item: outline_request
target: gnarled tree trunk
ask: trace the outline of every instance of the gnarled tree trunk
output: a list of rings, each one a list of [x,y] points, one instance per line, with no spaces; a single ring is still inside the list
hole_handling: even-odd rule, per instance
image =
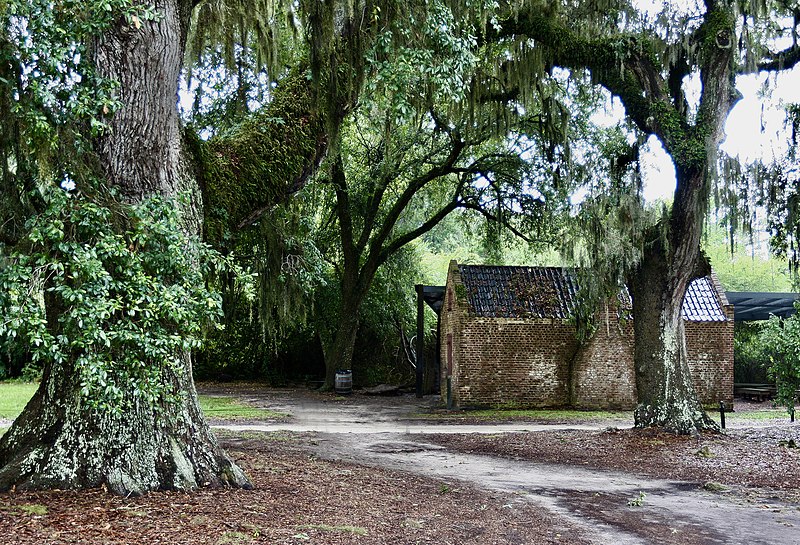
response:
[[[705,413],[696,395],[688,362],[682,310],[682,303],[689,284],[702,270],[703,261],[698,250],[702,222],[693,222],[684,226],[680,234],[667,243],[663,240],[659,225],[649,230],[648,244],[641,262],[629,279],[633,304],[635,347],[634,357],[638,404],[634,414],[636,427],[658,426],[677,433],[690,434],[705,429],[716,429],[716,424]],[[705,207],[695,201],[694,205],[698,211]]]
[[[78,488],[104,485],[119,495],[161,489],[187,489],[212,485],[251,486],[246,476],[219,447],[200,410],[192,379],[190,353],[183,353],[181,373],[164,373],[165,390],[176,398],[153,407],[137,400],[133,388],[126,395],[130,407],[118,413],[91,409],[82,397],[79,375],[72,365],[46,365],[39,390],[0,442],[0,488]],[[157,20],[142,23],[141,29],[121,19],[93,45],[93,57],[101,74],[120,82],[119,98],[123,107],[108,120],[111,129],[95,143],[104,179],[132,203],[152,194],[174,197],[186,191],[192,198],[184,213],[186,231],[192,235],[201,232],[202,208],[199,190],[186,161],[176,108],[177,87],[191,5],[189,0],[156,0]],[[56,303],[48,305],[48,322],[56,328]]]

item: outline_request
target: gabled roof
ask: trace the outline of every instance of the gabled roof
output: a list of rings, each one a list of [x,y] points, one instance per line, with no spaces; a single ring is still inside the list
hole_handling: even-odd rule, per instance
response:
[[[574,274],[568,269],[555,267],[494,266],[482,265],[458,265],[460,276],[465,288],[471,312],[478,317],[539,318],[565,319],[570,317],[576,304],[578,288]],[[714,285],[709,276],[694,280],[687,291],[683,306],[683,317],[692,321],[725,321],[726,317],[714,290]]]
[[[682,313],[684,318],[691,321],[725,321],[726,317],[723,310],[720,306],[718,298],[711,278],[707,276],[693,280],[687,289],[682,308]]]
[[[550,267],[495,266],[473,265],[459,265],[459,270],[467,295],[470,307],[475,315],[485,317],[569,318],[575,305],[577,287],[572,274],[567,269]]]

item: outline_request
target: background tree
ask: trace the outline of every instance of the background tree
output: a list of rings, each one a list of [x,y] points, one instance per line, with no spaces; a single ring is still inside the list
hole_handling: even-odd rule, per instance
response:
[[[504,170],[503,175],[521,177],[525,167],[514,151],[505,150],[501,142],[498,147],[488,146],[490,132],[481,125],[477,131],[462,135],[463,125],[440,120],[433,116],[424,116],[412,126],[392,126],[392,139],[383,140],[366,126],[367,120],[357,115],[351,131],[344,137],[341,154],[334,159],[329,182],[334,192],[338,251],[342,252],[337,271],[340,288],[338,320],[326,347],[326,384],[331,387],[336,369],[350,369],[358,326],[360,309],[378,270],[388,259],[408,244],[428,232],[456,208],[471,206],[482,208],[482,204],[471,186],[479,175],[491,176],[496,171]]]

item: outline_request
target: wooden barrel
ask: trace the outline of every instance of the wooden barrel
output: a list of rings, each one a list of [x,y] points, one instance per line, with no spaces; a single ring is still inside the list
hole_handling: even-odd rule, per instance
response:
[[[352,394],[352,370],[337,370],[335,376],[334,390],[338,394]]]

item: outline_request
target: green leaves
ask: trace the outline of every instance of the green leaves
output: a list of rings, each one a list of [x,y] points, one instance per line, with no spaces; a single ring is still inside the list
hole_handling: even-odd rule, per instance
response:
[[[775,380],[777,388],[777,402],[792,410],[798,400],[798,390],[800,390],[800,315],[796,314],[784,319],[773,316],[764,326],[761,333],[762,344],[771,348],[769,353],[770,365],[767,371],[770,379]],[[800,303],[795,303],[796,311],[800,312]]]
[[[465,20],[457,20],[452,11],[440,2],[432,2],[416,17],[412,14],[399,20],[393,25],[377,35],[372,49],[366,53],[371,76],[367,79],[363,96],[369,109],[375,95],[385,95],[398,124],[413,117],[420,109],[425,110],[431,103],[444,104],[455,104],[466,100],[477,59],[474,52],[477,42],[475,29]]]
[[[167,200],[152,198],[137,205],[103,204],[53,188],[49,194],[49,208],[29,222],[26,249],[0,256],[0,317],[0,346],[27,345],[35,361],[46,366],[73,365],[79,375],[82,393],[88,405],[101,410],[121,410],[132,401],[127,395],[133,388],[136,397],[150,404],[166,397],[165,376],[181,372],[184,354],[200,346],[206,327],[216,324],[222,313],[220,295],[205,286],[205,275],[211,271],[233,269],[221,256],[195,238],[183,234],[177,205]]]

